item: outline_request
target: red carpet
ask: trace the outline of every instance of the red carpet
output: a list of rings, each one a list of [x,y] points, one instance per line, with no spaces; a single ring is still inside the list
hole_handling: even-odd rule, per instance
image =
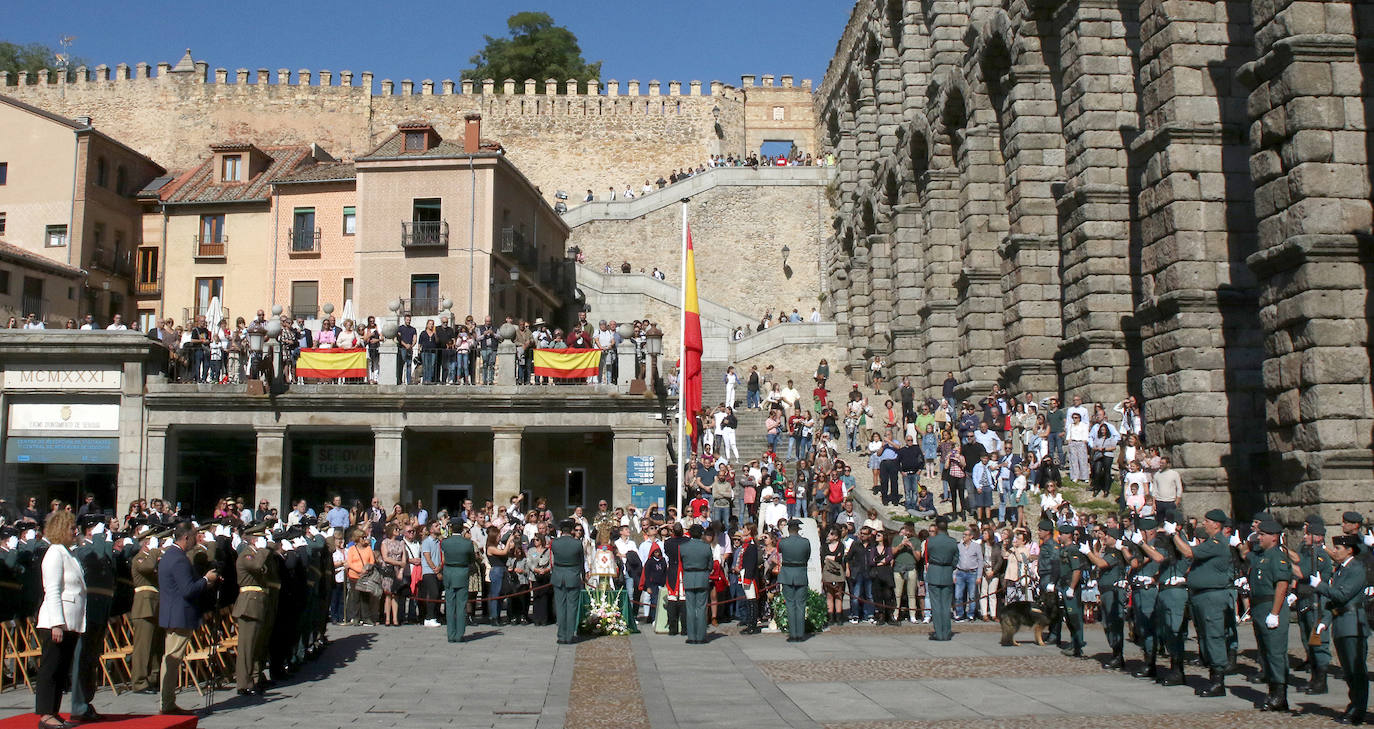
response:
[[[196,729],[198,719],[194,716],[132,715],[107,715],[107,720],[100,723],[82,726],[100,727],[100,729]],[[0,719],[0,729],[33,729],[37,728],[38,714],[28,713],[7,718]]]

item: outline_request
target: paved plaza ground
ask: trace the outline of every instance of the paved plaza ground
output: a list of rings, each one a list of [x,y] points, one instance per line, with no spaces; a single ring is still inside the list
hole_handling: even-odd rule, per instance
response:
[[[1333,679],[1329,695],[1312,698],[1290,690],[1294,715],[1261,714],[1253,708],[1265,691],[1232,675],[1228,697],[1208,700],[1194,695],[1204,670],[1191,667],[1190,688],[1168,688],[1099,667],[1098,661],[1067,658],[1049,646],[1002,647],[994,625],[958,626],[953,642],[929,642],[927,627],[844,626],[793,645],[776,633],[740,637],[732,626],[714,629],[708,646],[686,646],[682,638],[651,634],[591,640],[572,646],[556,646],[553,627],[475,628],[471,643],[446,644],[441,630],[420,628],[330,628],[334,641],[322,657],[262,700],[238,698],[232,690],[220,690],[199,724],[209,729],[252,726],[276,727],[494,727],[514,729],[679,729],[782,726],[835,729],[950,729],[966,727],[1102,727],[1128,722],[1130,727],[1232,727],[1245,720],[1264,726],[1330,726],[1345,703],[1345,684]],[[156,709],[156,696],[101,692],[95,704],[104,713],[145,713]],[[32,696],[22,688],[0,694],[0,716],[32,711]],[[1243,674],[1254,671],[1250,626],[1243,625]],[[1089,651],[1105,659],[1105,640],[1099,628],[1090,626]],[[185,708],[205,705],[192,689],[180,695]],[[1139,652],[1127,651],[1134,669]]]

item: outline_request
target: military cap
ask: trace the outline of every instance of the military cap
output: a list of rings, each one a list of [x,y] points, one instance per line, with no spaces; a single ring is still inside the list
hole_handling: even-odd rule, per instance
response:
[[[1074,527],[1070,521],[1063,520],[1058,523],[1058,527],[1059,531],[1064,532],[1068,532],[1073,531]]]
[[[1122,535],[1122,530],[1117,527],[1102,527],[1103,533],[1114,539],[1121,539]]]
[[[1229,523],[1229,518],[1225,512],[1220,509],[1213,509],[1208,511],[1207,511],[1204,518],[1208,520],[1224,524]]]
[[[1360,513],[1352,511],[1346,511],[1342,516],[1342,521],[1355,524],[1363,524],[1364,518]]]
[[[558,523],[558,527],[561,531],[570,532],[574,529],[574,520],[570,518],[566,518]]]
[[[1262,510],[1252,515],[1251,520],[1253,522],[1262,522],[1276,519],[1272,514],[1267,511]]]
[[[173,534],[174,529],[162,529],[154,531],[151,530],[143,534],[138,538],[142,539],[155,539],[160,540]]]
[[[1042,518],[1038,524],[1038,529],[1042,531],[1054,531],[1054,522],[1049,519]]]
[[[18,535],[18,531],[12,526],[0,526],[0,540],[6,539]]]
[[[242,531],[242,537],[259,536],[265,535],[268,526],[261,521],[248,526]]]
[[[1305,527],[1308,533],[1316,535],[1325,535],[1326,531],[1326,526],[1324,521],[1320,515],[1316,514],[1310,514],[1305,520]]]
[[[300,524],[307,527],[314,526],[318,526],[318,517],[308,515],[303,517],[299,521]]]
[[[802,520],[794,518],[787,521],[787,526],[790,528],[795,528],[800,529],[802,525]]]
[[[1335,546],[1341,546],[1349,548],[1358,552],[1362,545],[1360,537],[1356,535],[1346,535],[1342,534],[1334,537],[1331,542]]]
[[[77,522],[79,528],[83,529],[95,526],[106,522],[106,517],[102,514],[92,513],[88,513],[78,517]]]
[[[1266,534],[1281,534],[1283,530],[1282,526],[1275,520],[1271,518],[1260,521],[1258,525],[1259,531]]]
[[[1147,517],[1142,517],[1137,520],[1137,528],[1142,531],[1146,531],[1155,529],[1159,526],[1157,520],[1153,517],[1145,516]]]

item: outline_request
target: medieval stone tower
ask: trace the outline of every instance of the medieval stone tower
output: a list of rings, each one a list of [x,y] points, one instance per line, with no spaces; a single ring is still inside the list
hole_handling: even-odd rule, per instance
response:
[[[954,370],[964,395],[980,395],[999,380],[1016,393],[1077,395],[1110,406],[1131,393],[1146,401],[1147,442],[1171,454],[1193,494],[1189,512],[1215,502],[1244,514],[1268,504],[1292,522],[1306,505],[1321,504],[1329,519],[1351,503],[1367,508],[1374,502],[1374,455],[1371,451],[1370,290],[1374,274],[1368,121],[1374,106],[1374,5],[1358,2],[1126,0],[859,0],[816,97],[819,135],[841,161],[828,264],[832,313],[850,333],[850,367],[878,353],[931,392]]]

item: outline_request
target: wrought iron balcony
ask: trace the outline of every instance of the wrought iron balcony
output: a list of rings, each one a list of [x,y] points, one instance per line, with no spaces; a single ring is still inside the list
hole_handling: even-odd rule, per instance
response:
[[[446,221],[407,221],[402,223],[402,248],[444,248],[448,247],[449,229]]]
[[[309,229],[293,229],[289,232],[291,245],[290,254],[318,254],[321,249],[321,229],[316,227],[313,231]]]
[[[197,235],[192,237],[195,248],[195,258],[225,258],[227,245],[229,239],[227,235],[221,235],[217,238],[213,238],[209,240],[203,240],[201,236]]]
[[[152,281],[139,281],[135,283],[135,294],[141,296],[161,294],[162,285],[160,280],[154,280]]]
[[[407,315],[416,316],[436,316],[439,311],[439,298],[433,297],[431,298],[417,298],[401,299],[401,308],[399,312],[401,316]]]

